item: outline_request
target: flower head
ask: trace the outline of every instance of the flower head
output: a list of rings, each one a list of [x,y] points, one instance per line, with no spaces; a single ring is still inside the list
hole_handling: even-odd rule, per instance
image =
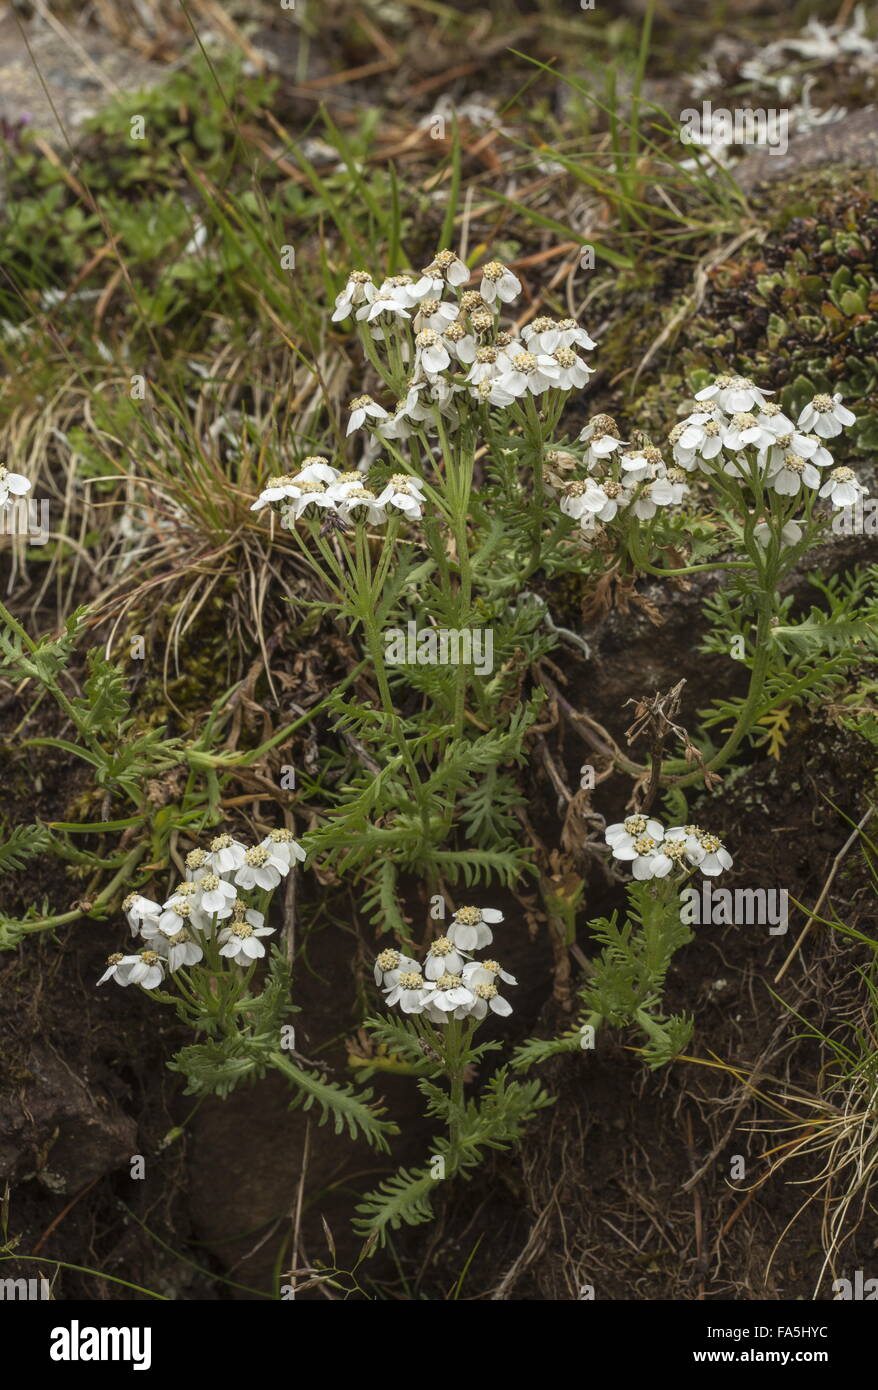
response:
[[[856,416],[841,403],[841,395],[837,393],[833,396],[822,394],[815,395],[811,402],[802,409],[797,423],[798,429],[807,433],[812,432],[822,439],[831,438],[841,433],[843,428],[856,424]]]
[[[866,495],[867,490],[857,479],[853,471],[847,467],[839,467],[833,469],[819,491],[819,497],[829,497],[833,505],[837,507],[846,507],[854,505],[858,499]]]
[[[244,918],[237,917],[221,931],[218,938],[220,955],[231,959],[242,965],[248,965],[265,955],[265,946],[260,938],[273,933],[274,929],[261,926],[254,926]]]
[[[493,304],[497,301],[508,303],[514,300],[522,291],[521,283],[510,269],[498,261],[491,261],[482,267],[479,291],[485,304]]]
[[[30,490],[32,482],[23,476],[11,471],[4,465],[0,463],[0,510],[6,510],[10,505],[10,497],[22,496]]]
[[[453,915],[446,937],[462,951],[472,951],[490,944],[493,939],[491,925],[503,921],[503,913],[495,909],[466,906],[457,910]]]

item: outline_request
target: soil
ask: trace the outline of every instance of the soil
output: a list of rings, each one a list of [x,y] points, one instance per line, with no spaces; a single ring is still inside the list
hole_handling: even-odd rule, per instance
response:
[[[865,952],[815,924],[779,985],[773,982],[806,918],[796,906],[786,935],[770,936],[766,927],[705,926],[676,959],[668,980],[668,1008],[696,1016],[688,1057],[649,1073],[626,1034],[601,1034],[596,1049],[546,1062],[540,1074],[555,1103],[534,1121],[519,1152],[497,1154],[472,1178],[436,1195],[437,1222],[401,1233],[360,1268],[352,1297],[447,1299],[472,1255],[460,1297],[533,1300],[580,1298],[590,1287],[599,1299],[811,1299],[820,1262],[822,1205],[800,1207],[818,1168],[799,1163],[768,1177],[768,1153],[780,1140],[764,1124],[784,1124],[766,1100],[814,1086],[821,1052],[803,1037],[803,1025],[838,1028],[856,1007]],[[57,1261],[56,1298],[131,1298],[132,1284],[182,1300],[271,1297],[275,1273],[328,1261],[328,1228],[341,1270],[354,1267],[361,1245],[348,1224],[357,1197],[398,1165],[422,1162],[432,1136],[411,1077],[380,1074],[373,1083],[401,1127],[390,1161],[290,1108],[285,1086],[271,1078],[222,1100],[194,1103],[165,1064],[184,1036],[172,1015],[133,992],[94,984],[124,933],[117,916],[105,922],[80,921],[0,957],[0,1183],[10,1184],[9,1226],[20,1251]],[[730,886],[786,887],[795,903],[812,905],[875,784],[867,750],[828,714],[795,721],[781,762],[756,754],[727,780],[709,812],[710,825],[736,848]],[[693,728],[705,692],[740,694],[741,672],[729,661],[699,652],[705,584],[676,587],[645,583],[633,603],[586,622],[574,601],[559,596],[556,614],[591,643],[591,660],[562,648],[567,698],[624,741],[628,700],[686,681],[681,719]],[[346,1040],[356,1037],[366,963],[375,943],[357,917],[356,905],[338,887],[327,899],[332,930],[312,931],[296,977],[297,1049],[348,1079]],[[552,1037],[571,1022],[552,990],[553,954],[545,925],[523,900],[498,896],[508,919],[504,957],[521,982],[511,1023],[495,1030],[510,1046],[534,1035]],[[85,784],[77,769],[47,749],[22,758],[13,739],[28,702],[6,691],[1,708],[6,816],[11,820],[66,819],[80,813]],[[55,863],[6,876],[6,910],[19,911],[43,896],[63,912],[81,893],[82,881]],[[832,901],[863,933],[878,936],[862,864],[852,855],[837,878]],[[558,843],[562,821],[544,764],[534,757],[525,782],[529,818],[545,843]],[[584,921],[624,905],[623,891],[594,856],[587,859],[588,900],[579,916],[578,948],[592,953]],[[878,1213],[868,1209],[840,1254],[840,1268],[868,1268],[878,1248]],[[573,787],[587,747],[561,727],[550,736],[553,755]],[[862,542],[838,540],[814,561],[831,572],[863,558]],[[603,811],[628,795],[628,785],[614,777],[593,798]],[[414,932],[426,930],[426,904],[413,895],[407,906]],[[57,733],[50,714],[40,711],[29,732]],[[293,1249],[294,1215],[301,1191],[304,1202],[298,1247]],[[266,693],[260,697],[272,720],[279,714]]]

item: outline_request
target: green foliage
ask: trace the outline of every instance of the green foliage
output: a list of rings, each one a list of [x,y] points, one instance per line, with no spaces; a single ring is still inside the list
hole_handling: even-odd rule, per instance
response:
[[[831,178],[791,195],[787,184],[779,195],[772,233],[749,255],[712,276],[710,294],[678,345],[684,379],[693,379],[696,369],[734,370],[778,391],[777,399],[793,420],[816,392],[839,393],[857,416],[857,425],[833,442],[833,454],[839,464],[873,456],[878,440],[878,330],[873,313],[878,289],[878,205],[868,192]]]
[[[665,1014],[662,1004],[667,972],[676,952],[693,940],[693,934],[682,920],[677,886],[665,879],[629,883],[627,914],[589,921],[589,933],[602,948],[579,992],[583,1013],[576,1027],[554,1040],[531,1039],[515,1050],[513,1065],[520,1071],[559,1055],[577,1052],[582,1048],[582,1027],[597,1028],[603,1023],[615,1029],[634,1026],[644,1035],[643,1058],[652,1069],[671,1062],[687,1044],[692,1032],[692,1020],[687,1016]]]
[[[355,1228],[363,1235],[376,1234],[383,1245],[389,1232],[402,1226],[421,1224],[433,1218],[432,1201],[439,1183],[454,1176],[465,1177],[487,1157],[487,1151],[506,1149],[519,1138],[525,1126],[539,1110],[553,1102],[537,1083],[509,1080],[506,1068],[502,1068],[492,1076],[481,1095],[464,1103],[455,1100],[453,1095],[427,1081],[419,1081],[419,1088],[428,1099],[428,1113],[450,1126],[450,1137],[437,1137],[433,1142],[431,1166],[413,1169],[401,1168],[366,1196],[356,1209]]]
[[[378,1188],[366,1195],[356,1209],[357,1215],[354,1220],[354,1228],[364,1235],[377,1235],[381,1244],[385,1243],[388,1233],[404,1225],[420,1225],[432,1220],[434,1215],[432,1204],[436,1181],[428,1170],[400,1168],[396,1173],[382,1181]]]
[[[227,1096],[243,1083],[258,1080],[272,1070],[282,1075],[294,1090],[290,1108],[314,1110],[321,1125],[332,1119],[336,1135],[346,1131],[353,1140],[361,1136],[380,1151],[387,1151],[389,1136],[399,1131],[395,1123],[381,1119],[383,1111],[372,1104],[372,1090],[355,1090],[352,1085],[333,1081],[310,1065],[302,1065],[295,1052],[281,1048],[282,1021],[295,1011],[290,1002],[291,973],[281,953],[276,947],[271,954],[268,973],[258,993],[252,995],[241,983],[236,967],[232,967],[217,991],[208,991],[195,1006],[187,997],[177,1003],[179,1014],[196,1033],[207,1034],[204,1040],[182,1047],[167,1066],[185,1077],[187,1094]]]
[[[793,704],[808,707],[827,699],[846,682],[851,672],[878,653],[878,567],[872,564],[826,580],[821,574],[810,574],[807,581],[821,593],[822,606],[813,605],[801,619],[792,622],[794,599],[791,594],[777,600],[775,619],[767,631],[768,659],[760,701],[755,711],[754,723],[779,706]],[[751,671],[758,653],[754,642],[752,585],[736,576],[707,600],[704,608],[713,625],[702,649],[729,655],[734,638],[740,638],[744,649],[739,663]],[[746,702],[742,697],[717,698],[702,715],[707,728],[737,720]]]
[[[12,829],[7,839],[0,843],[0,874],[22,869],[28,861],[44,854],[52,843],[52,835],[45,827],[37,824],[19,824]]]

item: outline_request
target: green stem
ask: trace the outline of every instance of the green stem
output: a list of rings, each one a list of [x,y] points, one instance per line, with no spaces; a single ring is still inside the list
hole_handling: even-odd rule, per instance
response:
[[[85,917],[94,916],[96,912],[112,899],[114,894],[130,875],[133,869],[149,847],[145,842],[131,850],[116,875],[94,900],[88,911],[75,910],[30,922],[15,923],[15,929],[25,935],[51,929]]]

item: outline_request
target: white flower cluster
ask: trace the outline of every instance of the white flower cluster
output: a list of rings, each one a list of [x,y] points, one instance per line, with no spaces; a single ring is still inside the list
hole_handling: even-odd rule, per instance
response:
[[[379,491],[368,486],[369,474],[360,470],[343,471],[333,467],[323,456],[308,456],[295,473],[271,477],[250,510],[258,511],[270,504],[279,511],[281,525],[290,531],[304,514],[334,516],[345,526],[360,519],[375,525],[385,524],[393,510],[410,519],[417,519],[422,515],[424,499],[422,482],[417,477],[395,473]],[[370,398],[362,397],[361,409],[366,410]]]
[[[478,289],[462,289],[471,279],[470,269],[452,251],[442,249],[419,275],[393,275],[377,285],[366,272],[354,272],[336,301],[333,320],[352,317],[367,325],[371,337],[397,353],[408,373],[405,393],[390,412],[363,395],[352,402],[348,434],[366,424],[382,439],[403,439],[415,432],[435,428],[438,414],[455,425],[472,403],[507,407],[520,398],[554,389],[565,391],[584,386],[592,370],[579,353],[596,345],[574,319],[536,318],[518,333],[500,328],[499,314],[503,306],[515,300],[523,287],[515,274],[498,260],[480,267]]]
[[[652,519],[660,507],[681,504],[688,491],[686,474],[681,468],[667,465],[660,450],[650,445],[626,447],[614,418],[601,413],[590,420],[578,438],[588,445],[584,459],[592,475],[584,479],[574,479],[562,484],[561,511],[577,520],[585,534],[593,534],[600,529],[600,523],[611,521],[622,509],[642,520]]]
[[[209,851],[194,849],[186,856],[186,877],[162,905],[138,893],[127,896],[122,905],[133,936],[141,936],[147,947],[135,954],[112,954],[98,985],[111,978],[123,986],[138,984],[148,990],[162,984],[166,973],[199,963],[205,957],[204,944],[216,937],[219,954],[245,967],[266,954],[262,939],[275,930],[264,925],[264,913],[252,906],[242,894],[275,889],[296,861],[303,861],[306,853],[287,829],[271,831],[258,845],[249,847],[226,833],[211,840]]]
[[[424,1014],[432,1023],[445,1024],[451,1019],[484,1019],[488,1011],[505,1016],[512,1012],[511,1004],[498,992],[500,982],[515,986],[515,978],[502,969],[496,960],[474,960],[471,953],[490,944],[493,938],[491,925],[503,921],[503,914],[495,909],[463,907],[453,914],[447,933],[432,942],[423,965],[395,949],[386,949],[377,956],[374,970],[376,983],[383,988],[388,1005],[398,1005],[405,1014]]]
[[[694,825],[666,828],[657,820],[638,814],[606,828],[605,837],[615,859],[630,863],[634,878],[642,881],[665,877],[676,867],[687,871],[696,867],[704,875],[715,877],[732,867],[732,857],[718,838]]]
[[[671,430],[669,441],[676,464],[687,472],[697,467],[706,473],[721,472],[739,479],[749,480],[754,468],[763,485],[784,496],[794,496],[804,488],[819,489],[819,495],[839,507],[853,505],[866,491],[849,467],[833,467],[834,459],[825,443],[856,422],[854,414],[842,404],[840,395],[817,394],[802,410],[795,424],[778,405],[764,399],[774,393],[757,388],[748,377],[720,376],[695,396],[697,408]]]
[[[21,475],[11,471],[4,465],[0,463],[0,511],[6,511],[12,506],[15,498],[25,495],[31,488],[30,480]]]

